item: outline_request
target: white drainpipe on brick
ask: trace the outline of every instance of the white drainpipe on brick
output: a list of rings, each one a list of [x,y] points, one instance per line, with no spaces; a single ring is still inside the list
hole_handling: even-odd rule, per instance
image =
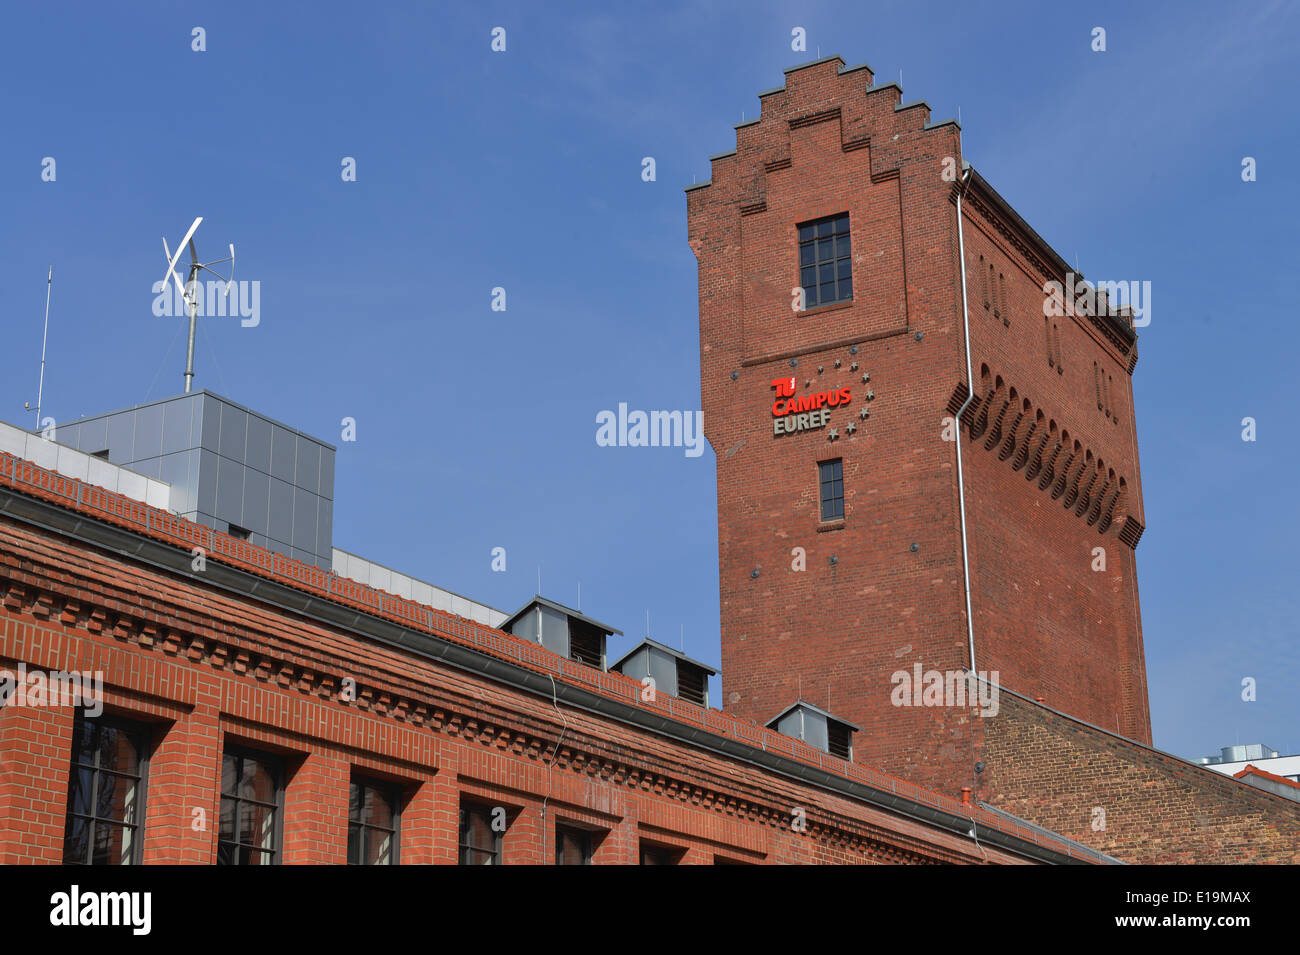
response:
[[[957,211],[959,238],[959,266],[961,277],[961,292],[968,391],[968,396],[957,413],[954,423],[954,434],[956,447],[959,503],[963,558],[965,597],[971,674],[976,672],[975,642],[972,607],[970,569],[964,489],[964,478],[961,445],[961,416],[974,398],[974,386],[971,353],[964,239],[962,200],[973,172],[972,166],[963,177],[957,196]]]

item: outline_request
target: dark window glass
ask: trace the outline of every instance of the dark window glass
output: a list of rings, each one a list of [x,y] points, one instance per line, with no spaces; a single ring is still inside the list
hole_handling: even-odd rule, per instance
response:
[[[848,215],[842,215],[798,225],[800,278],[805,294],[805,305],[809,307],[850,300],[852,296],[850,232]]]
[[[842,459],[819,462],[819,484],[822,522],[844,518],[844,502],[842,468]]]
[[[281,761],[271,755],[241,750],[229,750],[223,755],[221,800],[218,840],[218,864],[241,865],[273,865],[279,862],[279,830],[283,793],[283,770]]]
[[[640,849],[640,865],[675,865],[683,853],[679,850],[671,849],[667,847],[650,844],[642,843]]]
[[[590,865],[592,861],[592,837],[590,831],[563,826],[556,826],[556,865]]]
[[[502,833],[492,830],[492,808],[484,805],[463,803],[460,809],[460,828],[459,845],[461,865],[502,865],[501,854]]]
[[[64,864],[123,865],[140,863],[140,825],[143,818],[146,731],[140,725],[103,717],[90,718],[79,709],[74,722],[63,858]]]
[[[348,865],[392,865],[397,863],[398,836],[400,827],[399,804],[399,792],[395,786],[355,777],[350,785],[349,808]]]

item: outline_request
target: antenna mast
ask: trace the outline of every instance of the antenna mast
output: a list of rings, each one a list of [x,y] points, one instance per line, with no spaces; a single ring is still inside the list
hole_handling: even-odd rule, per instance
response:
[[[52,264],[50,264],[47,280],[47,299],[45,312],[41,362],[38,389],[38,399],[36,411],[36,426],[39,431],[41,425],[41,410],[43,398],[43,381],[46,358],[46,348],[48,336],[48,321],[50,300],[52,288]]]

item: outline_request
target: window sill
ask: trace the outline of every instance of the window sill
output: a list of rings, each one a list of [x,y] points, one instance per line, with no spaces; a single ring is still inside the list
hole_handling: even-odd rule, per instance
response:
[[[841,530],[845,527],[845,521],[842,517],[841,519],[819,523],[816,528],[817,533]]]
[[[854,303],[853,299],[806,308],[797,314],[801,317],[805,317],[847,308],[852,307]]]

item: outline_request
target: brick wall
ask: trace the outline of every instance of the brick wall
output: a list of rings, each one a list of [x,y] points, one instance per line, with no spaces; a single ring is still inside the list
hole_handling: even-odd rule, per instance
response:
[[[952,123],[932,125],[925,104],[904,105],[897,85],[871,86],[871,73],[834,58],[787,71],[784,88],[762,94],[762,117],[736,128],[736,153],[714,157],[711,182],[688,190],[689,241],[699,263],[701,386],[707,436],[717,456],[723,701],[724,710],[764,723],[800,696],[866,729],[855,738],[855,759],[949,793],[974,783],[970,719],[962,710],[893,706],[891,674],[914,667],[958,671],[969,663],[956,466],[951,424],[966,376],[954,174],[961,170],[960,130]],[[991,412],[976,440],[963,431],[978,667],[999,670],[1004,683],[1140,739],[1150,738],[1132,549],[1119,540],[1118,475],[1127,476],[1125,505],[1136,521],[1141,514],[1129,373],[1133,359],[1085,318],[1057,322],[1065,374],[1048,365],[1042,318],[1042,250],[984,189],[968,193],[966,243],[974,367],[993,369],[967,419]],[[851,217],[854,300],[795,313],[790,289],[800,285],[797,224],[841,212]],[[793,376],[800,394],[851,386],[854,400],[833,410],[828,428],[773,436],[771,381]],[[1059,496],[1024,479],[1052,472],[1052,467],[1018,455],[1048,437],[1048,421],[1020,420],[1026,395],[1087,447]],[[818,509],[817,463],[843,458],[845,520],[822,523]],[[1091,397],[1094,359],[1116,379],[1104,415]],[[997,299],[985,313],[980,278],[992,262]],[[1091,571],[1095,545],[1107,550],[1106,572]],[[1081,471],[1103,460],[1101,484]]]
[[[551,863],[556,821],[596,831],[596,863],[636,863],[642,840],[679,849],[684,864],[712,863],[716,855],[741,862],[1017,862],[1022,858],[984,845],[985,856],[963,837],[635,727],[505,686],[480,675],[442,665],[202,583],[161,571],[4,517],[0,519],[0,666],[103,671],[107,711],[148,725],[150,762],[143,849],[145,863],[211,863],[216,859],[221,752],[229,742],[279,755],[287,767],[283,828],[283,862],[340,864],[346,857],[348,782],[353,771],[401,786],[403,863],[456,862],[459,803],[468,798],[507,810],[503,856],[507,863]],[[60,861],[73,720],[70,708],[0,708],[0,851],[5,861]],[[790,827],[794,807],[807,811],[807,832]],[[350,703],[341,691],[347,678],[355,679],[359,696]]]
[[[982,720],[983,743],[978,752],[985,765],[978,794],[991,804],[1132,864],[1211,864],[1300,863],[1300,805],[1217,773],[1106,732],[1004,691],[998,716]]]

